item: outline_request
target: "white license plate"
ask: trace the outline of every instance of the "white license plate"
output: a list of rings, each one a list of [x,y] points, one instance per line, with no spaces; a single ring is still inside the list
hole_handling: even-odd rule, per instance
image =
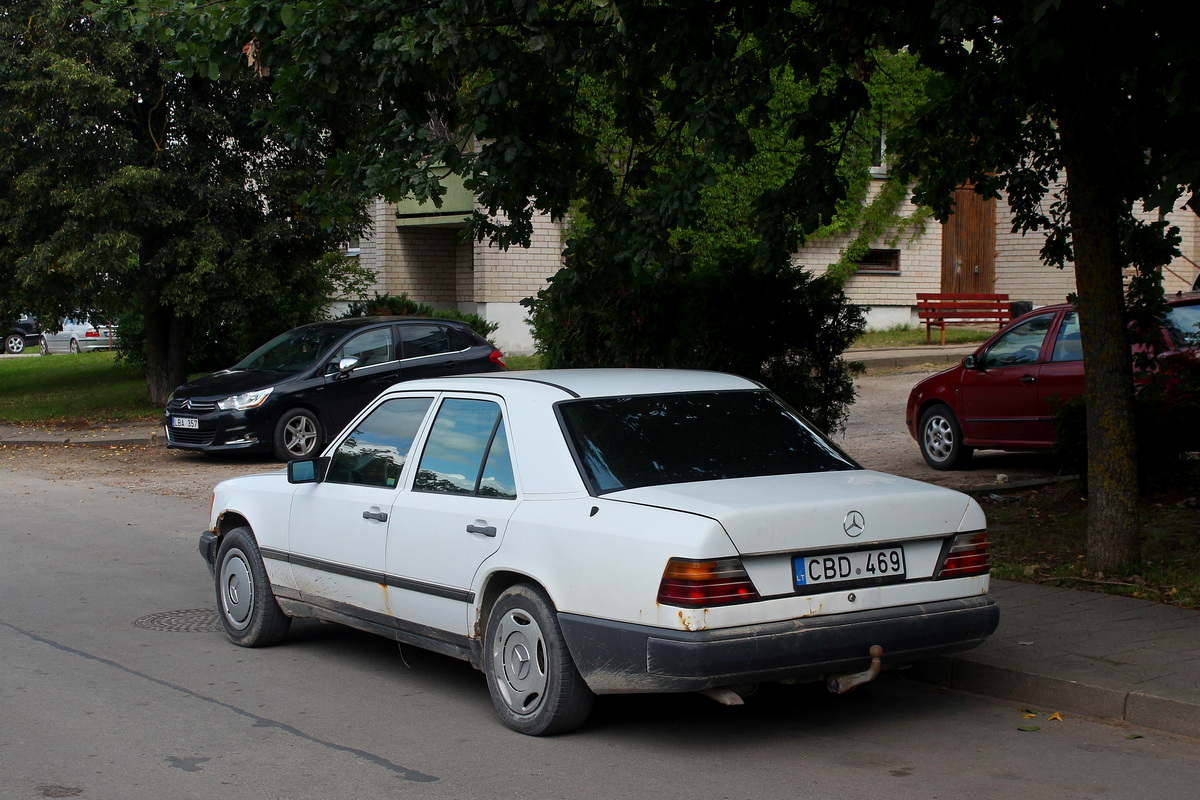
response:
[[[197,418],[188,418],[172,417],[172,427],[176,428],[193,429],[198,429],[199,426]]]
[[[873,549],[793,558],[795,586],[825,585],[848,583],[886,583],[902,581],[905,577],[905,564],[903,547]]]

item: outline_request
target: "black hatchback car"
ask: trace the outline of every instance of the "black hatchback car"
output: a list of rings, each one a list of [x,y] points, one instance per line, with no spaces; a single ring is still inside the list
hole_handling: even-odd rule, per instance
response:
[[[170,397],[163,417],[168,447],[215,452],[238,450],[270,450],[282,461],[316,456],[329,436],[340,431],[368,402],[394,383],[410,379],[504,370],[503,354],[464,323],[450,320],[404,317],[364,317],[305,325],[277,336],[232,367],[180,386]]]

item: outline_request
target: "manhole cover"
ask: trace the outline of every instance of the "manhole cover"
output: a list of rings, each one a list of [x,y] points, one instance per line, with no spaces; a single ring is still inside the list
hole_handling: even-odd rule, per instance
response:
[[[188,609],[151,614],[135,620],[133,624],[137,627],[148,630],[172,632],[220,632],[222,628],[215,609]]]

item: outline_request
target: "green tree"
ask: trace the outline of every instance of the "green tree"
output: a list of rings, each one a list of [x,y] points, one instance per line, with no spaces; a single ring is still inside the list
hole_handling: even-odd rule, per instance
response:
[[[151,402],[160,403],[186,378],[192,333],[219,328],[231,336],[245,329],[252,317],[273,327],[293,325],[356,275],[347,263],[323,257],[364,226],[362,193],[342,192],[326,199],[341,212],[340,221],[325,225],[302,208],[298,199],[318,182],[327,152],[266,137],[254,116],[270,103],[269,87],[248,74],[239,80],[217,82],[196,74],[183,76],[167,64],[158,45],[89,19],[82,3],[71,0],[15,0],[0,8],[0,280],[5,287],[4,312],[27,308],[47,320],[89,311],[112,315],[126,313],[144,323],[146,368]]]
[[[1047,233],[1042,259],[1051,266],[1074,261],[1087,387],[1089,516],[1088,559],[1103,570],[1129,567],[1140,560],[1130,338],[1123,273],[1130,266],[1137,271],[1130,285],[1137,330],[1152,331],[1163,298],[1158,269],[1176,252],[1177,236],[1156,214],[1183,205],[1197,211],[1195,191],[1200,174],[1200,150],[1194,132],[1200,113],[1200,54],[1191,38],[1198,11],[1189,6],[1170,13],[1137,2],[1066,2],[1054,0],[864,3],[849,0],[832,4],[823,12],[844,20],[849,38],[894,47],[904,46],[937,72],[928,106],[890,143],[901,151],[900,167],[918,180],[915,197],[947,215],[954,186],[971,182],[985,196],[1004,191],[1013,209],[1016,229]]]

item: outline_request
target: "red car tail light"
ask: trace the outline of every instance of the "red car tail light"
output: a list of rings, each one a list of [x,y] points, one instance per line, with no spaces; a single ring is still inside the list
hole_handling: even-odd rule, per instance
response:
[[[494,349],[489,357],[492,362],[498,364],[502,369],[506,369],[506,364],[502,353],[499,349]]]
[[[100,334],[98,330],[89,330],[84,333],[85,338],[99,338]]]
[[[700,561],[672,558],[668,562],[661,581],[658,596],[658,602],[667,605],[690,607],[725,605],[756,600],[759,596],[740,560],[736,558]]]
[[[986,531],[959,534],[948,540],[947,546],[944,547],[939,569],[935,572],[934,579],[955,578],[986,574],[990,568],[990,545],[988,541]]]

